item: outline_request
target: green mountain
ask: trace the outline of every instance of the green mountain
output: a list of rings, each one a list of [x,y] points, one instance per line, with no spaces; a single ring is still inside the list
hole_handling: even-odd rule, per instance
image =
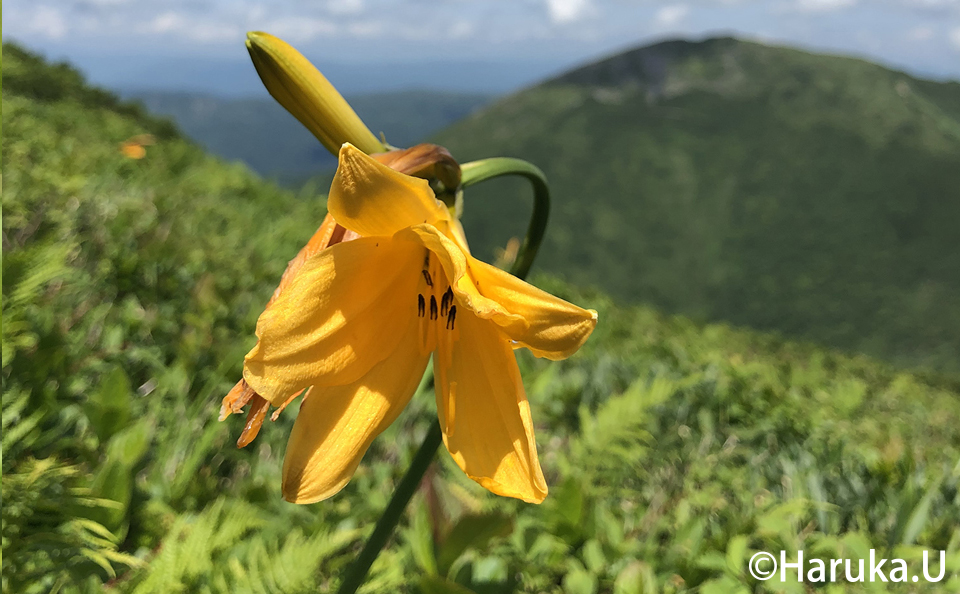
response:
[[[549,177],[555,198],[548,235],[537,266],[577,284],[596,286],[623,300],[648,303],[701,320],[724,320],[884,357],[908,364],[960,370],[960,251],[957,228],[960,217],[960,83],[926,81],[867,62],[724,38],[700,42],[672,41],[633,50],[578,69],[497,102],[434,137],[462,162],[495,155],[518,156],[540,165]],[[522,224],[502,225],[503,220],[522,220],[530,202],[524,184],[503,182],[477,194],[465,212],[465,225],[477,252],[487,257],[510,236],[522,234]]]
[[[266,184],[245,167],[210,156],[164,123],[84,83],[74,70],[3,45],[2,391],[2,592],[13,594],[307,593],[333,591],[369,533],[436,413],[433,391],[421,390],[394,425],[376,441],[347,488],[328,501],[307,507],[280,500],[280,462],[297,406],[292,406],[243,451],[234,447],[244,419],[216,420],[221,398],[238,378],[243,354],[252,346],[255,321],[290,259],[324,215],[322,202]],[[443,451],[371,575],[367,592],[742,594],[746,592],[805,591],[798,583],[756,582],[745,567],[754,551],[804,550],[808,558],[867,559],[871,550],[909,561],[911,575],[919,574],[924,551],[946,551],[941,581],[910,583],[911,593],[960,592],[960,385],[933,375],[919,376],[861,356],[854,357],[722,325],[702,326],[640,306],[621,307],[605,296],[541,276],[544,288],[599,311],[598,330],[577,355],[563,362],[543,361],[518,350],[550,496],[540,507],[495,497],[465,477]],[[830,592],[875,592],[874,584],[831,583]],[[147,134],[156,141],[124,154],[121,144]]]
[[[336,161],[301,124],[272,99],[229,99],[194,93],[153,91],[129,94],[130,98],[141,102],[150,113],[171,118],[186,135],[212,153],[225,159],[242,161],[258,173],[295,187],[312,176],[336,169]],[[404,91],[347,97],[351,104],[373,131],[384,134],[390,143],[396,146],[410,146],[421,142],[428,136],[466,116],[491,100],[488,95],[437,92],[433,91]]]

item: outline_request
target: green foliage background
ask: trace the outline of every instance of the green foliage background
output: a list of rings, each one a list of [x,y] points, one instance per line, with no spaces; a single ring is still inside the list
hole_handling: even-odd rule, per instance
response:
[[[238,165],[227,165],[182,139],[172,127],[89,87],[67,66],[50,65],[14,46],[3,45],[3,434],[2,587],[4,593],[330,592],[370,529],[434,415],[431,393],[421,389],[399,422],[374,444],[348,488],[329,501],[309,506],[286,504],[278,493],[283,445],[296,412],[292,407],[243,451],[233,447],[243,419],[216,422],[220,399],[237,379],[256,319],[286,264],[323,218],[323,200],[277,189]],[[922,549],[947,550],[946,578],[938,584],[911,584],[912,592],[960,591],[960,385],[946,377],[908,373],[864,357],[854,357],[722,325],[703,326],[641,306],[621,307],[599,292],[580,291],[545,275],[535,282],[559,295],[599,310],[601,324],[581,354],[557,364],[519,355],[537,426],[539,449],[552,495],[539,507],[496,498],[465,478],[443,452],[390,547],[378,561],[365,591],[466,592],[804,592],[812,586],[756,581],[746,573],[745,561],[754,550],[805,549],[807,556],[868,558],[868,549],[910,560],[914,572]],[[158,138],[141,161],[122,156],[118,143],[145,132]],[[884,591],[898,584],[840,584],[828,591]]]

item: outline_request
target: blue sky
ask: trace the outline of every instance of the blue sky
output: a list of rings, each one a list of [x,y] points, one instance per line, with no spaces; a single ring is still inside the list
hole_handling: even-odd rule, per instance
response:
[[[442,88],[504,92],[565,69],[624,49],[672,37],[701,38],[719,34],[733,34],[756,40],[863,57],[927,77],[960,80],[960,0],[277,0],[7,0],[4,4],[3,34],[55,59],[65,58],[81,67],[95,82],[119,89],[150,88],[201,90],[229,95],[257,94],[259,87],[242,45],[246,30],[267,30],[293,43],[348,93],[400,88]]]

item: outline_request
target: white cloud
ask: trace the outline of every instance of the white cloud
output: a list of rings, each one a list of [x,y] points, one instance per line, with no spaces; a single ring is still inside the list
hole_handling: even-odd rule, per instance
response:
[[[126,4],[131,0],[84,0],[88,4],[100,8],[112,8]]]
[[[59,39],[65,36],[69,30],[66,19],[62,11],[51,6],[41,5],[29,13],[23,14],[27,11],[16,11],[13,21],[18,24],[14,30],[19,35],[33,35],[53,40]],[[4,27],[4,33],[6,33],[7,27]]]
[[[332,36],[338,32],[338,27],[331,22],[324,19],[305,17],[284,17],[262,23],[262,30],[269,31],[280,38],[295,42],[302,42],[311,40],[321,35]]]
[[[857,0],[797,0],[796,7],[802,11],[807,12],[830,12],[841,9],[851,7],[857,3]]]
[[[358,14],[364,11],[365,5],[364,0],[330,0],[327,4],[327,9],[331,14],[340,15],[353,15]]]
[[[234,52],[246,30],[269,30],[293,43],[332,51],[347,47],[368,59],[412,60],[436,55],[438,42],[445,42],[444,52],[459,57],[516,56],[567,64],[671,34],[706,36],[722,32],[750,38],[761,36],[778,43],[874,56],[888,63],[939,75],[960,76],[960,0],[499,0],[450,0],[435,2],[420,0],[179,0],[7,0],[3,32],[29,46],[58,55],[87,51],[124,53],[133,44],[146,54],[162,54],[169,51]]]
[[[934,37],[935,33],[932,27],[926,26],[919,26],[911,28],[907,33],[906,36],[909,41],[921,42],[928,41]]]
[[[960,27],[956,27],[950,31],[949,35],[950,43],[955,49],[960,50]]]
[[[592,8],[590,0],[546,0],[549,14],[552,22],[560,24],[569,23],[577,20],[587,15]]]
[[[198,42],[208,43],[225,41],[242,37],[242,32],[240,28],[223,22],[212,22],[187,16],[181,13],[168,11],[158,15],[138,28],[141,33],[171,36]]]
[[[656,12],[655,19],[657,24],[663,27],[667,27],[674,26],[688,16],[690,12],[689,6],[682,4],[675,4],[662,7]]]
[[[449,39],[468,39],[474,34],[475,30],[474,26],[470,21],[462,20],[454,23],[447,32]]]
[[[918,6],[922,8],[960,7],[960,2],[957,0],[901,0],[901,4],[908,6]]]
[[[382,22],[356,22],[350,24],[347,28],[347,32],[352,36],[359,38],[368,38],[381,36],[386,28]]]
[[[154,33],[165,33],[176,32],[182,29],[184,22],[182,16],[172,12],[168,12],[159,15],[149,22],[146,27],[147,31]]]

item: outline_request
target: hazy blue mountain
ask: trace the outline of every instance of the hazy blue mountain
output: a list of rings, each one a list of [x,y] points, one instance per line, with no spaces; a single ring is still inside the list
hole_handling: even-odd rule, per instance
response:
[[[336,161],[303,126],[272,99],[240,99],[185,92],[145,91],[129,94],[128,98],[139,100],[151,113],[172,118],[186,135],[213,153],[226,159],[243,161],[260,174],[293,184],[335,167]],[[404,147],[415,144],[444,127],[470,114],[490,100],[489,95],[450,93],[431,91],[405,91],[354,96],[347,98],[375,134],[383,133],[391,144]]]

